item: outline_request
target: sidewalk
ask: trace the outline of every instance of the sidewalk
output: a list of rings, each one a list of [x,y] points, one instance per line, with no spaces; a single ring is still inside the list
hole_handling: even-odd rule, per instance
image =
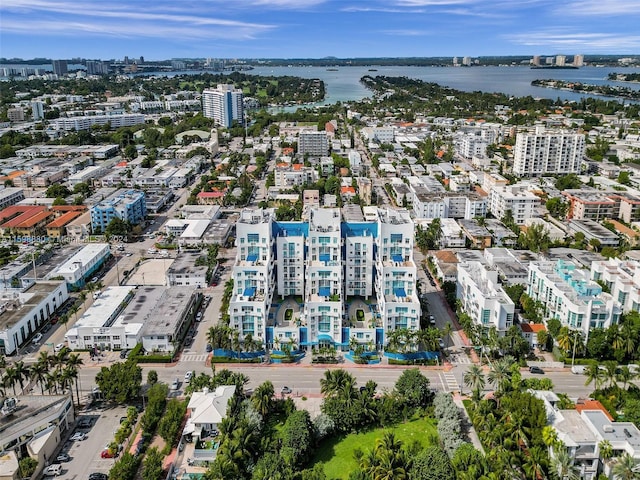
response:
[[[462,411],[462,415],[468,429],[468,437],[474,447],[478,450],[484,455],[485,453],[484,449],[477,433],[463,403],[463,399],[458,392],[453,395],[454,402]]]

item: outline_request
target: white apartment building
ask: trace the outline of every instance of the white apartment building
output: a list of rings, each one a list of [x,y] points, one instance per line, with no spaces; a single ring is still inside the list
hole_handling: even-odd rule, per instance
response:
[[[362,164],[361,153],[356,150],[350,150],[348,154],[349,165],[352,172],[357,173],[361,173],[361,168]]]
[[[5,355],[13,354],[19,348],[24,345],[33,334],[53,316],[55,312],[69,297],[65,281],[37,281],[12,299],[0,299],[0,354]]]
[[[376,240],[376,272],[375,284],[379,311],[383,319],[385,332],[402,328],[406,328],[412,331],[417,331],[420,327],[421,308],[416,289],[417,269],[413,260],[414,226],[408,211],[387,209],[379,211],[378,236]]]
[[[564,325],[573,330],[581,330],[587,338],[590,328],[607,328],[613,324],[618,324],[622,310],[619,304],[610,294],[604,293],[599,285],[590,279],[589,274],[577,267],[574,263],[558,260],[557,262],[547,261],[530,262],[529,267],[528,286],[527,293],[530,297],[543,303],[545,320],[556,318]]]
[[[5,187],[0,189],[0,210],[5,208],[16,204],[21,201],[25,199],[23,189],[15,187]]]
[[[244,209],[241,213],[236,225],[236,242],[237,252],[235,264],[233,268],[234,289],[229,308],[230,326],[239,331],[242,339],[250,333],[256,340],[266,341],[265,330],[267,324],[268,312],[275,288],[274,275],[274,240],[272,234],[272,226],[275,216],[273,209],[258,209],[254,210]]]
[[[65,339],[72,350],[94,348],[118,350],[123,349],[131,349],[140,341],[144,317],[139,317],[136,321],[130,322],[119,315],[135,295],[136,286],[111,286],[104,289],[95,301],[65,334]]]
[[[88,244],[49,274],[49,278],[63,277],[69,286],[76,288],[82,287],[90,276],[101,267],[111,254],[110,251],[110,245],[105,243],[98,243],[94,244]]]
[[[216,89],[205,89],[202,94],[203,115],[208,118],[212,118],[220,125],[226,128],[230,128],[234,120],[241,123],[244,121],[243,100],[243,92],[239,89],[235,89],[233,85],[227,84],[219,84]]]
[[[489,198],[490,211],[497,219],[502,219],[506,212],[510,210],[517,225],[524,225],[527,219],[537,216],[537,209],[540,205],[540,198],[523,186],[513,185],[512,186],[498,187],[492,188]]]
[[[307,250],[308,250],[303,321],[306,320],[311,338],[317,338],[320,346],[329,346],[342,343],[342,320],[344,312],[343,297],[343,285],[341,223],[340,209],[311,209],[309,217],[309,231],[307,239]]]
[[[277,267],[277,293],[282,298],[292,295],[297,296],[303,296],[305,293],[305,241],[308,231],[308,227],[306,223],[298,222],[279,222],[275,227]]]
[[[514,163],[513,170],[514,174],[524,177],[533,177],[551,174],[559,174],[580,173],[585,149],[585,136],[582,134],[562,132],[545,132],[544,127],[537,127],[535,133],[521,132],[517,134],[514,150]]]
[[[276,166],[274,173],[274,183],[275,187],[286,188],[291,188],[295,186],[302,186],[317,181],[318,173],[313,167],[306,167],[302,164],[295,164],[281,163]]]
[[[319,156],[327,156],[329,149],[328,137],[325,131],[320,131],[304,130],[299,133],[298,140],[298,152],[300,155]]]
[[[591,266],[591,280],[604,282],[610,290],[612,296],[621,306],[623,312],[640,311],[640,262],[636,261],[615,259],[615,257],[607,260],[593,262]]]
[[[461,302],[463,311],[471,317],[474,323],[481,326],[486,330],[494,327],[501,336],[513,325],[515,306],[498,281],[498,273],[496,269],[490,268],[477,261],[458,263],[457,290],[456,295]]]
[[[59,130],[72,131],[88,130],[95,125],[103,126],[109,124],[112,130],[123,127],[139,125],[145,123],[145,116],[142,114],[102,114],[98,115],[93,115],[70,117],[62,117],[52,121],[51,124],[54,129]]]
[[[374,259],[373,255],[374,247],[374,236],[377,229],[377,225],[368,223],[345,223],[343,227],[345,254],[345,296],[361,296],[367,298],[371,297],[373,293],[373,275]]]
[[[439,219],[441,224],[440,229],[441,233],[440,244],[441,248],[464,248],[466,244],[466,238],[461,227],[454,219],[448,218]]]

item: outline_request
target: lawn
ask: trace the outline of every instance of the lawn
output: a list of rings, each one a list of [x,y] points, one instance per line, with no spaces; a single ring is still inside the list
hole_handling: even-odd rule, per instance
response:
[[[360,433],[350,434],[346,436],[326,439],[319,447],[313,460],[313,464],[318,462],[324,465],[324,469],[327,479],[347,479],[349,475],[358,466],[354,457],[354,451],[359,448],[364,451],[374,448],[376,440],[382,437],[385,430],[390,430],[394,432],[397,439],[402,441],[405,446],[417,440],[425,446],[429,443],[429,439],[437,435],[436,424],[435,420],[431,418],[422,418],[409,421],[388,429],[379,428]]]

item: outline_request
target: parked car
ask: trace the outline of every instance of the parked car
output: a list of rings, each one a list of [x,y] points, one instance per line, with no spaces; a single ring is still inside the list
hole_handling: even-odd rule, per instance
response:
[[[43,474],[45,476],[56,476],[61,475],[62,470],[62,466],[59,464],[53,464],[48,466],[44,469]]]
[[[123,359],[127,358],[129,355],[129,350],[125,349],[122,349],[120,353],[120,358]]]
[[[281,394],[290,394],[292,393],[292,389],[287,386],[283,386],[281,390]]]
[[[170,387],[171,390],[176,391],[178,390],[179,386],[179,380],[177,377],[172,383]]]
[[[212,352],[213,348],[212,350],[212,346],[211,344],[207,344],[206,347],[206,351],[207,353]]]
[[[71,457],[66,453],[60,453],[56,458],[56,462],[69,462],[71,459]]]
[[[38,345],[42,339],[43,337],[42,333],[37,333],[33,338],[32,342],[34,345]]]
[[[63,350],[66,346],[65,347],[64,343],[58,343],[54,348],[54,352],[57,353],[58,353]]]
[[[77,424],[79,428],[90,428],[92,425],[92,419],[89,417],[80,417],[78,420],[78,424]]]
[[[82,432],[75,432],[70,438],[71,441],[80,441],[85,440],[86,436],[86,434]]]
[[[91,283],[97,283],[99,279],[98,277],[93,277],[90,282]]]
[[[529,372],[533,374],[544,374],[544,370],[541,368],[537,366],[532,366],[529,368]]]
[[[98,472],[94,472],[89,475],[88,480],[108,480],[108,475],[104,473]]]
[[[117,451],[113,451],[108,448],[106,448],[100,453],[101,458],[113,458],[117,456]]]
[[[187,371],[184,377],[185,383],[189,383],[191,379],[193,376],[193,371]]]
[[[429,315],[429,321],[430,325],[435,325],[436,323],[435,317],[433,315]]]
[[[200,322],[202,319],[203,315],[201,311],[199,311],[196,315],[195,320],[197,321],[195,322]]]

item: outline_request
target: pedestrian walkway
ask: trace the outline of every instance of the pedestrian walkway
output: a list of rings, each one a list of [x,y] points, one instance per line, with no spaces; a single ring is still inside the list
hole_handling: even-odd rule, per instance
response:
[[[444,390],[450,392],[459,392],[460,388],[456,377],[454,373],[448,372],[441,372],[440,375],[443,387]]]
[[[208,356],[208,354],[182,354],[180,357],[179,361],[180,363],[189,362],[205,362]]]
[[[475,429],[473,425],[466,409],[463,403],[463,398],[459,394],[453,395],[454,402],[461,410],[466,428],[468,438],[476,449],[484,454],[485,452],[483,446]]]

